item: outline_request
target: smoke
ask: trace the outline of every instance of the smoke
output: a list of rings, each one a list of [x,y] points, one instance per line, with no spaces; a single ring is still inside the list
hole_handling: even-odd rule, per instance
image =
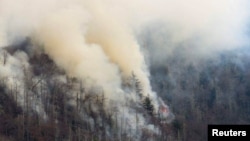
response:
[[[139,103],[139,100],[134,98],[136,94],[133,90],[125,92],[122,87],[130,77],[134,73],[141,82],[142,94],[151,98],[156,112],[158,108],[158,100],[156,95],[151,89],[149,79],[149,75],[143,55],[130,27],[125,23],[116,19],[116,16],[111,13],[106,13],[107,7],[102,3],[98,1],[66,1],[38,2],[28,0],[15,3],[7,1],[1,1],[1,19],[3,19],[1,23],[1,46],[7,46],[20,43],[28,37],[32,40],[33,44],[38,44],[45,53],[49,55],[52,60],[61,68],[66,71],[67,75],[82,81],[85,89],[91,93],[102,93],[99,89],[103,90],[106,100],[106,109],[111,110],[113,106],[118,107],[118,122],[128,124],[129,128],[120,130],[136,130],[138,125],[142,127],[147,125],[143,115],[139,114],[129,106],[127,105],[127,100],[134,100]],[[27,76],[25,70],[26,68],[22,66],[17,66],[21,71],[10,70],[7,77],[9,77],[13,74],[21,74],[22,76],[18,81],[22,84],[23,93],[19,104],[22,105],[25,103],[24,95],[33,95],[32,89],[25,92],[25,87],[30,87],[29,84],[25,84],[25,80]],[[34,100],[30,97],[33,109],[43,114],[43,106],[38,100]],[[11,64],[10,67],[17,64],[23,62],[8,54],[8,58],[15,58],[19,63]],[[135,118],[140,119],[140,123],[136,124]],[[39,82],[39,78],[31,81]],[[5,65],[4,68],[9,68],[9,65]],[[30,4],[30,9],[25,6]],[[38,46],[36,45],[30,47],[33,48]],[[43,87],[40,84],[36,87]]]
[[[142,86],[142,94],[151,98],[156,111],[160,104],[168,108],[164,103],[159,103],[156,93],[152,91],[149,79],[150,75],[148,69],[149,63],[162,64],[164,60],[174,52],[179,50],[184,51],[180,55],[185,56],[189,56],[195,60],[197,56],[211,56],[216,52],[249,45],[247,38],[247,28],[249,15],[247,9],[249,5],[246,0],[208,0],[204,1],[194,0],[165,0],[148,1],[138,0],[134,1],[116,0],[109,0],[105,1],[95,0],[20,0],[16,1],[6,0],[0,0],[0,47],[4,46],[14,44],[23,40],[27,37],[30,37],[34,43],[39,44],[44,52],[50,56],[50,58],[70,76],[75,77],[83,81],[85,88],[89,90],[98,88],[102,89],[108,99],[114,101],[120,106],[126,104],[125,97],[132,99],[133,96],[129,97],[123,89],[123,85],[133,72],[140,81]],[[129,108],[125,108],[127,119],[132,119]],[[154,61],[146,61],[147,57]],[[9,71],[8,75],[12,75]]]
[[[171,0],[163,1],[159,0],[156,2],[145,2],[145,4],[151,10],[140,12],[140,17],[146,17],[144,18],[137,18],[143,22],[148,24],[137,24],[137,30],[139,26],[139,37],[140,43],[147,47],[149,52],[149,56],[153,58],[152,64],[163,64],[166,59],[177,52],[180,56],[185,58],[188,61],[196,62],[201,59],[209,57],[210,58],[216,54],[224,51],[249,46],[248,38],[249,38],[248,32],[249,20],[249,2],[244,0],[237,1],[233,0],[228,1],[224,0],[215,1],[215,0],[208,1],[188,0],[190,1],[179,0],[175,1]],[[155,20],[151,20],[153,16]]]

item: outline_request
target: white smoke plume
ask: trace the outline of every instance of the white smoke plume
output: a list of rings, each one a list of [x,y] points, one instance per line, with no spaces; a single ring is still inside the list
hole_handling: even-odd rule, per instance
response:
[[[188,46],[187,54],[199,54],[206,55],[223,50],[248,45],[245,32],[248,20],[248,11],[249,3],[245,0],[206,0],[202,1],[196,0],[164,0],[148,1],[138,0],[132,1],[118,0],[108,0],[106,1],[96,0],[0,0],[0,47],[10,45],[23,40],[27,37],[31,38],[33,42],[38,43],[57,65],[66,71],[67,75],[75,77],[83,81],[87,89],[91,89],[95,86],[102,88],[107,98],[123,105],[127,102],[123,98],[128,96],[122,87],[123,82],[134,73],[141,82],[142,88],[142,94],[151,98],[157,111],[159,106],[159,101],[156,94],[152,90],[150,84],[148,67],[145,60],[144,49],[137,40],[141,38],[137,33],[145,30],[149,24],[157,27],[160,23],[164,25],[159,28],[167,28],[168,39],[160,35],[153,38],[157,43],[159,39],[159,46],[150,48],[149,52],[155,52],[159,61],[164,58],[180,45],[192,40],[192,43]],[[160,44],[162,40],[168,40],[167,44]],[[128,112],[127,119],[132,119]],[[161,31],[161,29],[157,29],[155,32]],[[123,111],[129,111],[128,108]]]
[[[82,80],[87,91],[98,87],[102,89],[107,99],[107,109],[112,108],[110,102],[114,102],[116,107],[118,107],[118,115],[119,123],[124,123],[128,124],[130,129],[136,130],[135,117],[135,111],[126,106],[126,99],[134,99],[122,89],[122,82],[134,73],[141,82],[142,88],[142,94],[151,98],[156,110],[158,109],[158,101],[156,95],[151,89],[149,78],[149,74],[144,59],[144,57],[137,42],[136,41],[131,29],[124,23],[120,21],[115,21],[116,16],[111,13],[105,13],[107,9],[105,5],[97,1],[91,2],[70,1],[36,2],[27,0],[15,3],[8,1],[2,1],[1,6],[5,5],[1,10],[3,22],[1,36],[2,46],[12,45],[22,41],[27,37],[31,38],[34,43],[41,46],[45,53],[49,55],[51,59],[69,75]],[[140,119],[140,123],[136,124],[141,126],[146,125],[145,120],[142,115],[138,114],[136,118]],[[41,111],[35,107],[34,110]],[[23,76],[20,80],[26,79]],[[31,8],[25,6],[29,4]],[[38,102],[33,101],[34,105]],[[10,73],[9,76],[16,73]],[[26,73],[21,71],[20,74]],[[24,100],[19,103],[24,103]]]

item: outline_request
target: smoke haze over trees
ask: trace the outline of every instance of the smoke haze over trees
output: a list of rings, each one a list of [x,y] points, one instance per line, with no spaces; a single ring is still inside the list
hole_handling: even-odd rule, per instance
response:
[[[148,1],[138,0],[134,1],[122,0],[26,0],[15,1],[9,0],[0,0],[0,140],[11,141],[45,141],[56,140],[60,141],[101,140],[125,141],[132,140],[187,141],[206,140],[207,124],[248,124],[250,120],[250,84],[249,13],[250,3],[246,0],[207,0],[201,2],[197,0],[164,0]]]

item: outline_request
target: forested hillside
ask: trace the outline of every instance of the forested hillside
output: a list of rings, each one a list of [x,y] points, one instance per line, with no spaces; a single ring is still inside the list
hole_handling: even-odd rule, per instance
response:
[[[207,124],[250,124],[250,44],[249,40],[250,2],[246,0],[145,0],[17,0],[0,0],[0,141],[202,141],[207,140]]]
[[[152,75],[152,82],[154,90],[162,96],[170,106],[176,118],[172,125],[175,127],[173,128],[178,134],[177,139],[187,141],[195,141],[207,139],[207,124],[249,124],[250,120],[250,90],[249,92],[250,84],[250,63],[249,61],[250,57],[247,51],[241,50],[242,51],[237,50],[223,53],[214,58],[199,62],[198,64],[186,63],[185,59],[173,57],[168,59],[165,66],[156,67],[152,67],[151,73]]]
[[[133,91],[136,93],[138,100],[134,101],[128,98],[124,97],[126,101],[125,105],[121,107],[116,107],[116,101],[111,101],[105,95],[102,89],[98,88],[92,88],[91,91],[87,91],[83,82],[76,78],[67,76],[63,70],[57,67],[53,61],[47,55],[42,52],[38,53],[31,53],[27,52],[28,48],[32,45],[29,38],[20,44],[7,47],[1,50],[1,67],[2,71],[9,67],[16,67],[18,70],[18,64],[8,64],[16,57],[20,54],[26,54],[28,66],[22,66],[21,68],[25,76],[22,78],[14,77],[6,77],[1,79],[0,90],[0,140],[9,141],[49,141],[56,140],[60,141],[67,140],[76,141],[85,140],[83,141],[96,140],[120,140],[124,141],[131,140],[164,140],[174,138],[171,130],[166,121],[171,121],[173,117],[169,117],[169,119],[164,119],[160,118],[152,103],[151,98],[142,96],[142,87],[138,78],[132,73],[127,83],[122,84],[129,91]],[[131,117],[136,121],[128,121],[129,119],[118,115],[126,116],[126,111],[127,106],[134,110]],[[107,107],[107,102],[113,102],[113,106],[109,107]],[[143,125],[143,122],[147,122],[148,125]],[[120,109],[124,113],[118,113]]]

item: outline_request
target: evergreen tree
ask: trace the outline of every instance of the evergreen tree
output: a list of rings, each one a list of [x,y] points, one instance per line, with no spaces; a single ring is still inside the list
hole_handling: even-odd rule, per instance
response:
[[[149,115],[153,115],[154,107],[153,107],[151,99],[147,96],[144,100],[143,102],[143,106],[147,111]]]

